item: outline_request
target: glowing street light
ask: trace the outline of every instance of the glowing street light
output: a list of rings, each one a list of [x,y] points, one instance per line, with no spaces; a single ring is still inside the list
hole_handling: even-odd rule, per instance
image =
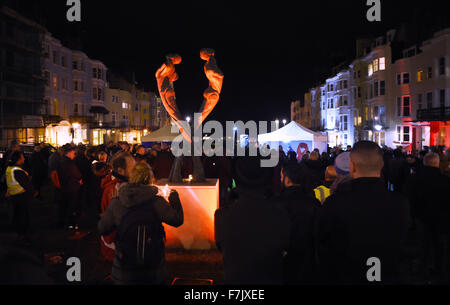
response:
[[[375,130],[377,131],[381,131],[383,127],[380,125],[378,124],[374,126]]]
[[[286,125],[287,121],[285,118],[283,121],[283,125]]]
[[[189,116],[187,118],[186,116],[186,120],[189,124],[191,120],[191,118]]]

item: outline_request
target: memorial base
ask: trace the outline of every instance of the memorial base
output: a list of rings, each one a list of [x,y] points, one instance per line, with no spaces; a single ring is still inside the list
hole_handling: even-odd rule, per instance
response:
[[[167,185],[170,189],[178,192],[183,207],[184,217],[184,221],[183,225],[177,228],[164,224],[166,235],[166,247],[191,250],[207,250],[215,247],[214,234],[214,214],[219,205],[219,179],[208,179],[203,183],[183,183],[175,184],[169,183],[167,179],[162,179],[157,181],[157,186],[161,188]]]

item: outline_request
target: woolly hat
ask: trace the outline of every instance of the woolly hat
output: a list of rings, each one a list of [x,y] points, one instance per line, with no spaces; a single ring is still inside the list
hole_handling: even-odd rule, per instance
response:
[[[337,175],[338,174],[342,176],[346,176],[350,174],[350,152],[342,152],[344,153],[340,153],[337,157],[334,164]]]

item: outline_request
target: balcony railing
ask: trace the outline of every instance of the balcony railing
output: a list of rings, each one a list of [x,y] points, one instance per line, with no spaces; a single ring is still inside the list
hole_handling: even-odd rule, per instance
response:
[[[417,121],[421,122],[422,121],[450,121],[450,107],[440,107],[442,108],[422,109],[417,111]]]

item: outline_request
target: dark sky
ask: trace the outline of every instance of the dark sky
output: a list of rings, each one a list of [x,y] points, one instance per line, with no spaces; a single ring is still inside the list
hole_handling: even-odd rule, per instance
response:
[[[332,66],[354,57],[355,39],[378,36],[390,28],[405,22],[411,23],[416,33],[426,33],[448,25],[448,12],[443,6],[446,1],[430,1],[382,0],[382,22],[371,23],[366,20],[366,0],[302,1],[266,0],[254,1],[243,0],[237,1],[187,1],[122,0],[116,1],[82,0],[82,22],[70,24],[66,19],[66,0],[42,0],[38,1],[10,0],[8,5],[43,23],[52,34],[69,46],[80,44],[89,57],[103,61],[111,70],[130,78],[131,73],[135,72],[138,83],[147,89],[156,92],[155,70],[163,63],[166,54],[175,52],[183,56],[183,63],[176,68],[181,78],[175,84],[178,104],[183,114],[187,114],[198,110],[201,104],[203,91],[207,86],[207,81],[203,73],[203,62],[199,57],[200,48],[215,48],[217,61],[225,76],[221,99],[210,118],[222,120],[266,120],[290,118],[290,102],[296,99],[302,99],[305,91],[330,76]]]

